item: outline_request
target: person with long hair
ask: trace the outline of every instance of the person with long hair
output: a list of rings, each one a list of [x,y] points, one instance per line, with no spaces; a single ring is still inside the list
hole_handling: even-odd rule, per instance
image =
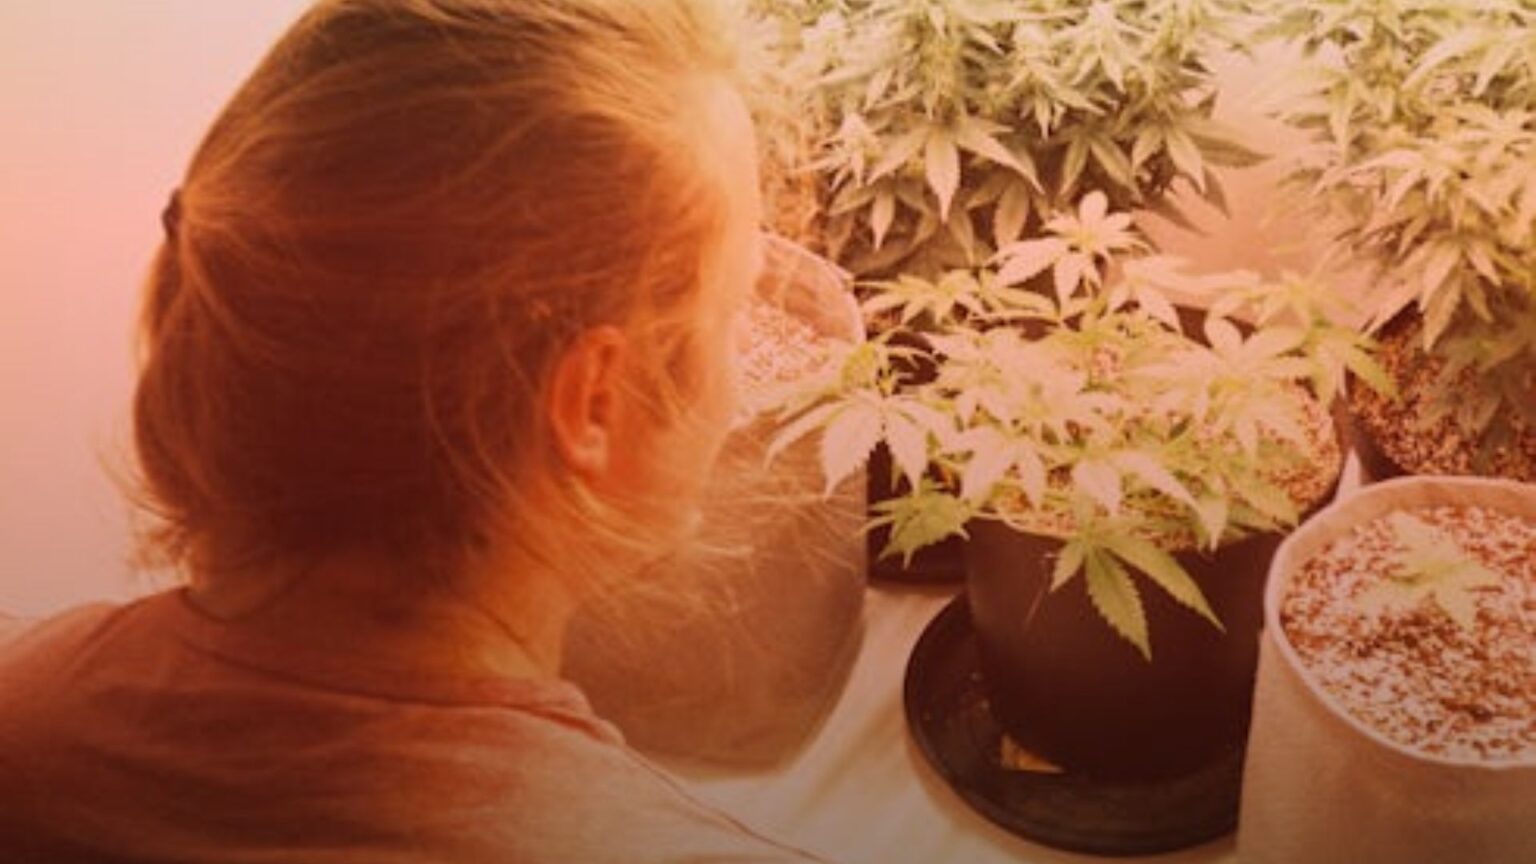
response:
[[[561,638],[571,611],[684,540],[733,413],[736,323],[761,266],[755,137],[736,80],[727,17],[701,0],[320,0],[281,38],[212,124],[163,213],[164,238],[148,274],[133,422],[144,562],[185,575],[181,586],[129,603],[73,608],[0,643],[0,854],[36,861],[369,861],[627,862],[812,860],[701,804],[631,751],[559,674]]]

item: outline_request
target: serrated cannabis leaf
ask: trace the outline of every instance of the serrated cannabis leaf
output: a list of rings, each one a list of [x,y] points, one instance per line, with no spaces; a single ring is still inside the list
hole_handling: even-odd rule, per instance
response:
[[[1530,61],[1536,40],[1536,15],[1523,3],[1329,1],[1275,5],[1276,33],[1301,38],[1307,49],[1294,73],[1307,85],[1296,97],[1276,103],[1272,116],[1312,134],[1314,140],[1287,164],[1286,181],[1304,194],[1311,215],[1332,228],[1324,260],[1373,262],[1369,288],[1352,290],[1373,322],[1381,325],[1412,306],[1418,312],[1423,347],[1435,360],[1449,360],[1456,344],[1522,343],[1525,350],[1499,357],[1485,356],[1462,377],[1435,385],[1428,402],[1454,401],[1460,410],[1458,422],[1478,461],[1492,455],[1495,440],[1509,438],[1529,394],[1508,393],[1497,383],[1508,375],[1531,376],[1536,368],[1536,331],[1526,319],[1536,280],[1536,194],[1530,160],[1536,151],[1536,64]],[[1376,365],[1353,355],[1343,359],[1357,378],[1383,394],[1392,394],[1391,382]]]
[[[1178,602],[1197,613],[1219,629],[1225,629],[1194,580],[1172,555],[1146,541],[1128,534],[1113,534],[1102,537],[1101,541],[1107,549],[1148,577]]]
[[[890,525],[890,539],[881,553],[882,558],[896,553],[902,556],[904,564],[910,564],[912,555],[919,549],[938,543],[952,536],[966,536],[965,526],[974,512],[956,497],[933,489],[925,484],[906,495],[878,503],[874,509],[882,515],[875,520],[877,524]]]
[[[1075,486],[1110,514],[1115,515],[1119,513],[1123,491],[1121,474],[1109,460],[1084,460],[1072,467],[1071,476]]]
[[[835,415],[822,435],[820,452],[825,478],[825,494],[830,495],[842,481],[864,464],[871,450],[881,439],[883,432],[882,415],[877,405],[866,403],[854,403]]]
[[[1176,180],[1205,184],[1206,165],[1239,162],[1252,154],[1212,117],[1213,58],[1240,47],[1242,25],[1250,11],[1244,3],[1108,2],[1077,7],[957,0],[786,3],[756,0],[749,5],[766,20],[750,72],[770,107],[760,125],[768,154],[769,180],[808,168],[830,199],[846,205],[845,191],[882,183],[902,184],[894,208],[871,198],[831,215],[827,229],[832,254],[860,274],[910,272],[929,277],[967,255],[978,258],[1040,225],[1045,214],[1099,188],[1109,193],[1116,209],[1165,200]],[[1014,181],[1015,191],[973,195],[999,178]],[[955,221],[956,231],[925,230]]]
[[[940,130],[931,134],[924,145],[926,178],[939,203],[938,214],[942,222],[949,217],[951,204],[959,187],[960,174],[959,154],[954,136],[948,131]]]
[[[1050,591],[1058,590],[1082,570],[1085,564],[1088,546],[1081,538],[1074,538],[1065,542],[1057,555],[1054,563],[1050,586]]]
[[[1369,614],[1410,610],[1428,598],[1460,627],[1469,630],[1475,626],[1477,605],[1474,593],[1477,589],[1495,587],[1502,583],[1501,577],[1481,564],[1450,538],[1429,524],[1405,511],[1394,511],[1386,518],[1397,545],[1390,557],[1393,568],[1359,595],[1356,602]]]
[[[899,470],[909,483],[916,485],[926,470],[928,462],[927,431],[907,417],[893,411],[884,413],[883,435]]]
[[[1141,598],[1129,574],[1120,563],[1100,550],[1090,550],[1085,557],[1085,574],[1088,593],[1094,608],[1115,631],[1133,645],[1146,660],[1150,661],[1152,657],[1147,621]]]

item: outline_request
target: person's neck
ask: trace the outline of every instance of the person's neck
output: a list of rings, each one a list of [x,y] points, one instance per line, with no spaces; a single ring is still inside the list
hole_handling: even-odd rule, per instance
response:
[[[557,677],[566,626],[578,602],[567,578],[551,570],[506,560],[482,562],[448,578],[403,572],[398,564],[367,556],[338,556],[306,569],[272,567],[240,577],[195,583],[189,593],[195,605],[212,616],[237,621],[243,628],[286,641],[301,639],[313,647],[342,654],[366,653],[373,659],[434,673],[483,676]]]

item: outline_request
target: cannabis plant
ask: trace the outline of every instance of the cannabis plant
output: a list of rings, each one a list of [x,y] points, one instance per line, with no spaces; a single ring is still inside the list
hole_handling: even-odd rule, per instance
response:
[[[1452,539],[1421,519],[1405,511],[1394,511],[1385,518],[1395,540],[1395,547],[1386,557],[1382,578],[1351,599],[1365,614],[1376,616],[1385,611],[1409,611],[1417,608],[1429,598],[1463,630],[1474,630],[1477,617],[1477,590],[1498,587],[1503,581],[1499,574],[1489,569]]]
[[[909,274],[865,302],[868,314],[890,311],[902,324],[840,356],[800,384],[800,398],[788,400],[774,449],[816,433],[829,490],[854,471],[877,445],[890,448],[900,485],[893,497],[876,505],[872,524],[891,527],[888,554],[903,555],[965,531],[970,520],[989,519],[1064,542],[1053,573],[1055,589],[1082,575],[1093,603],[1115,630],[1150,657],[1150,642],[1135,572],[1212,622],[1217,620],[1195,583],[1170,552],[1219,545],[1296,523],[1299,509],[1322,498],[1336,475],[1339,454],[1325,410],[1347,369],[1379,383],[1382,377],[1358,332],[1332,322],[1341,315],[1329,290],[1294,276],[1267,283],[1247,272],[1191,277],[1172,259],[1148,254],[1125,213],[1110,213],[1106,194],[1091,192],[1074,211],[1046,220],[1043,237],[1009,243],[984,267],[951,270],[930,281]],[[1201,333],[1186,336],[1173,294],[1210,302]],[[1054,286],[1046,293],[1024,286],[1039,276]],[[916,344],[900,339],[912,327],[926,335]],[[924,364],[932,373],[915,382],[909,371]]]
[[[1233,50],[1245,18],[1241,0],[757,0],[758,9],[780,23],[775,56],[789,91],[801,94],[793,113],[800,134],[810,129],[808,165],[819,181],[825,243],[831,255],[859,275],[911,274],[930,279],[950,268],[975,267],[1024,234],[1037,232],[1051,211],[1076,201],[1088,189],[1102,189],[1116,209],[1151,207],[1174,213],[1163,194],[1182,177],[1221,207],[1224,199],[1212,166],[1253,164],[1260,157],[1210,116],[1217,90],[1207,63],[1218,51]],[[782,141],[783,130],[769,127],[764,134]]]
[[[1520,424],[1536,433],[1536,7],[1527,0],[1317,0],[1279,6],[1272,33],[1298,42],[1307,50],[1304,71],[1312,86],[1282,111],[1282,119],[1314,131],[1316,141],[1294,161],[1290,177],[1337,227],[1336,249],[1374,261],[1379,267],[1371,303],[1377,324],[1386,322],[1410,306],[1418,310],[1423,347],[1441,361],[1430,422],[1453,416],[1465,440],[1490,448],[1508,443]]]

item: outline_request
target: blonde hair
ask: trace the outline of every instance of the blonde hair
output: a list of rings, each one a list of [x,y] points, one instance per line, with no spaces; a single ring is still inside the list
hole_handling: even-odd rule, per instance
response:
[[[693,81],[732,74],[732,59],[717,11],[684,0],[322,0],[282,37],[212,125],[186,172],[173,224],[152,266],[141,332],[145,354],[133,407],[143,503],[156,517],[140,543],[146,559],[184,566],[205,548],[219,548],[226,566],[270,560],[314,561],[345,548],[375,551],[415,568],[457,568],[511,512],[529,552],[547,558],[569,545],[571,525],[643,544],[641,537],[561,472],[540,413],[542,386],[564,346],[582,329],[610,322],[644,334],[651,396],[660,416],[682,416],[689,384],[691,315],[703,254],[721,233],[725,207],[716,160],[690,123]],[[540,485],[555,489],[556,513],[521,506]]]

